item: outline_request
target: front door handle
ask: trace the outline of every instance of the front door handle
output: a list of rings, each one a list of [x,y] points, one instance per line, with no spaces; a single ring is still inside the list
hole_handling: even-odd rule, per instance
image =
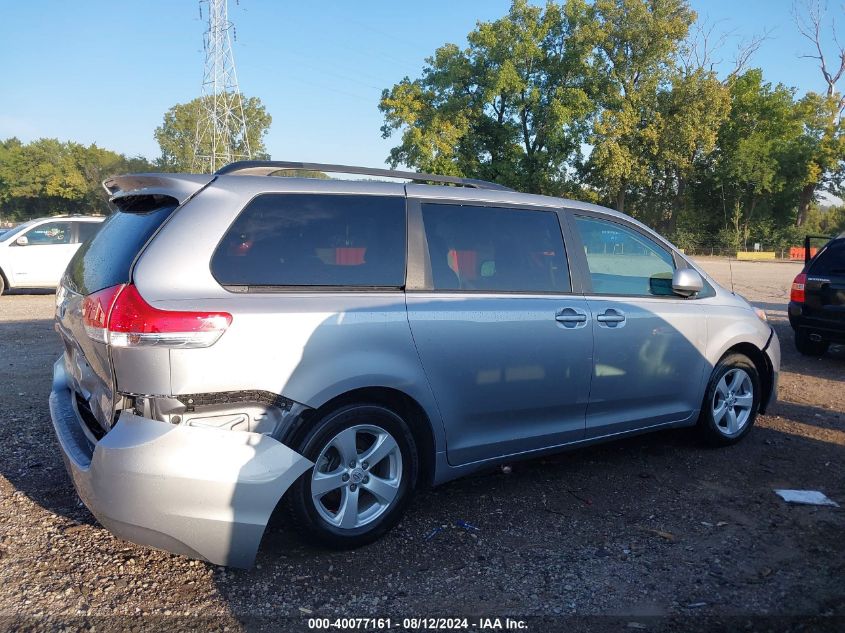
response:
[[[606,324],[610,327],[616,327],[617,324],[624,323],[626,319],[625,315],[620,311],[609,307],[605,312],[596,316],[596,320],[600,323]]]
[[[587,322],[588,318],[586,312],[582,312],[573,308],[568,307],[562,309],[556,313],[555,318],[556,321],[564,325],[565,328],[581,327]]]
[[[569,323],[581,323],[586,322],[587,318],[585,314],[560,314],[555,317],[558,322]]]

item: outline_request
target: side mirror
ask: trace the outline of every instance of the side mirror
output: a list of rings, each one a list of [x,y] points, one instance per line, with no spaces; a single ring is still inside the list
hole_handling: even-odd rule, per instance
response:
[[[29,242],[28,238],[25,236],[20,236],[22,237],[18,237],[15,241],[15,244],[19,246],[26,246],[30,243]]]
[[[698,293],[703,289],[703,280],[700,274],[696,270],[689,268],[675,269],[672,279],[672,289],[675,294],[685,297],[689,297]]]

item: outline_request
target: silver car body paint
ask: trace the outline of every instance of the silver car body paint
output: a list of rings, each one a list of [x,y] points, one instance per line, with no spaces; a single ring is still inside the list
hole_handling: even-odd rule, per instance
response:
[[[234,317],[229,328],[213,346],[194,349],[135,348],[112,349],[88,339],[70,314],[78,310],[81,297],[65,294],[57,321],[66,346],[65,361],[56,365],[51,410],[69,469],[82,499],[103,524],[127,539],[225,564],[250,566],[267,519],[286,489],[312,464],[267,433],[194,427],[191,420],[206,414],[179,409],[180,418],[147,419],[125,411],[99,443],[87,437],[73,408],[69,387],[89,401],[97,419],[109,419],[117,392],[175,399],[184,394],[255,391],[283,396],[301,410],[315,409],[358,388],[392,389],[414,400],[426,415],[433,446],[431,479],[435,485],[502,461],[549,452],[650,429],[695,424],[710,371],[729,348],[742,343],[766,352],[775,388],[781,355],[776,337],[745,300],[722,288],[652,230],[622,214],[590,204],[513,192],[424,185],[251,176],[188,177],[159,175],[114,178],[116,195],[169,192],[183,203],[143,250],[133,268],[132,281],[145,300],[158,309],[226,311]],[[589,212],[637,227],[702,275],[713,290],[702,298],[601,296],[575,292],[550,295],[386,290],[235,292],[221,286],[212,276],[209,261],[223,235],[253,197],[271,192],[393,196],[413,200],[533,207],[558,213],[564,225],[566,210]],[[249,406],[235,403],[213,409],[224,427],[259,429],[261,424],[237,425],[238,415],[253,416]],[[555,322],[555,313],[568,308],[587,315],[582,327],[566,328]],[[609,308],[625,315],[625,323],[612,327],[596,319]],[[409,232],[409,258],[418,252]]]
[[[71,396],[65,377],[62,361],[55,364],[53,390],[50,401],[52,417],[69,472],[79,496],[103,525],[124,538],[219,564],[243,567],[251,566],[270,514],[287,488],[313,464],[286,446],[263,434],[173,425],[123,412],[112,430],[92,448],[86,438],[78,433],[78,423],[72,413]]]

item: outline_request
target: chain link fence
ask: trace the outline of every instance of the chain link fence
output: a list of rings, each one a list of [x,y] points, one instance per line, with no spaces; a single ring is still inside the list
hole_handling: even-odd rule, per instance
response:
[[[712,241],[693,244],[686,244],[681,248],[685,254],[692,256],[703,256],[737,258],[738,253],[760,254],[762,259],[764,253],[774,253],[774,259],[792,261],[803,261],[804,255],[803,245],[799,244],[786,247],[781,244],[775,245],[758,242],[745,249],[728,246],[720,241]]]

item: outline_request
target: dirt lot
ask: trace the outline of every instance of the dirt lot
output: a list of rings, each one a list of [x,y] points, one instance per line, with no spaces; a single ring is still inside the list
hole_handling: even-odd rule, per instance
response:
[[[772,493],[774,487],[818,489],[845,505],[845,351],[839,347],[820,360],[797,356],[784,309],[797,264],[732,262],[735,289],[766,309],[779,332],[784,353],[780,401],[741,445],[721,450],[703,449],[690,431],[665,432],[514,465],[512,474],[487,473],[419,494],[402,524],[379,543],[354,552],[326,552],[301,544],[278,517],[266,534],[255,570],[229,570],[121,542],[105,531],[79,503],[59,457],[47,407],[51,365],[60,350],[52,325],[52,295],[12,295],[0,300],[0,628],[58,626],[204,628],[306,630],[308,615],[405,617],[474,615],[529,616],[529,630],[679,630],[845,630],[845,509],[786,505]],[[719,281],[727,283],[731,273],[725,260],[702,261]],[[807,626],[809,616],[826,616]],[[459,528],[459,520],[479,529]]]

